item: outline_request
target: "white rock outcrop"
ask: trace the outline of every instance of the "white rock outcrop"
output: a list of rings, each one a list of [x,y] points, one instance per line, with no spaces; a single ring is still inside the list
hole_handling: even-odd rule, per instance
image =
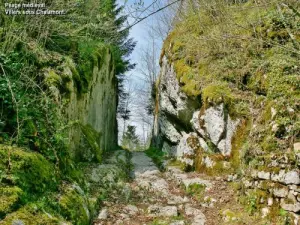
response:
[[[224,103],[219,105],[210,107],[204,111],[203,115],[200,115],[200,110],[194,112],[191,122],[193,129],[197,132],[203,137],[207,140],[214,144],[224,156],[228,156],[231,154],[232,146],[232,139],[236,130],[238,123],[239,125],[239,120],[232,120],[229,115],[226,115],[224,107]],[[201,145],[204,149],[208,149],[203,147],[206,145],[207,147],[207,143],[203,140]]]
[[[224,134],[226,126],[224,111],[224,106],[225,105],[221,104],[220,105],[206,109],[204,115],[200,117],[202,118],[200,119],[204,121],[204,127],[206,131],[206,133],[212,142],[216,145],[218,145]]]
[[[158,110],[154,120],[154,127],[153,131],[154,141],[167,155],[175,157],[186,164],[194,166],[196,146],[191,146],[187,143],[187,139],[191,136],[195,136],[199,143],[197,148],[201,148],[205,152],[211,152],[220,153],[224,156],[230,156],[232,149],[232,139],[240,121],[231,119],[223,103],[205,108],[204,109],[200,99],[189,97],[182,90],[174,69],[173,64],[169,63],[166,57],[163,57],[161,63],[161,69],[157,95],[158,105]]]
[[[176,155],[179,161],[180,161],[186,164],[187,165],[194,166],[194,160],[197,148],[201,147],[197,136],[195,133],[191,133],[189,134],[183,134],[183,136],[180,141],[177,147],[177,150]]]
[[[168,117],[162,116],[159,123],[161,131],[168,140],[173,143],[179,143],[180,140],[182,136],[181,134],[175,127],[167,118]]]

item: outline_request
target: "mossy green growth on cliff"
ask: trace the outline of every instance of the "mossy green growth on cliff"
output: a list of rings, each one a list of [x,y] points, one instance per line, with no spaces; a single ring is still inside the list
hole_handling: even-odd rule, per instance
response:
[[[166,55],[170,62],[174,63],[174,67],[177,73],[178,78],[183,78],[186,86],[189,82],[201,84],[193,87],[197,89],[202,88],[214,81],[223,81],[228,82],[241,89],[250,89],[258,94],[281,95],[294,93],[297,87],[297,79],[295,75],[300,73],[297,66],[299,62],[297,54],[297,45],[299,48],[299,17],[293,10],[286,7],[280,10],[276,7],[277,1],[272,2],[267,8],[258,8],[255,1],[247,1],[247,3],[228,4],[225,2],[219,2],[216,4],[208,2],[206,6],[196,9],[191,5],[187,4],[186,11],[166,40],[162,52],[162,57]],[[286,3],[292,6],[295,1],[290,0]]]
[[[23,189],[21,190],[39,193],[56,188],[57,181],[56,183],[55,167],[39,153],[28,151],[27,150],[15,147],[0,145],[0,170],[4,171],[3,177],[4,176],[6,181],[17,185]]]
[[[215,104],[224,103],[228,105],[231,103],[233,97],[230,89],[226,83],[215,84],[213,83],[211,84],[206,86],[202,91],[202,97],[205,105],[206,104],[213,103]]]
[[[94,157],[96,161],[101,162],[102,160],[102,156],[103,152],[100,148],[99,146],[99,142],[101,134],[102,133],[98,132],[89,124],[84,125],[80,124],[80,127],[82,132],[84,136],[84,142],[86,142],[90,148]]]
[[[165,41],[161,56],[161,60],[166,57],[168,63],[173,65],[182,91],[192,98],[200,94],[205,108],[208,102],[214,104],[225,103],[229,114],[233,119],[242,118],[253,122],[249,138],[249,155],[253,156],[258,152],[266,152],[285,151],[292,147],[293,142],[300,140],[299,110],[300,90],[299,82],[300,68],[299,52],[300,46],[300,39],[299,28],[300,20],[299,13],[293,7],[299,3],[295,0],[287,0],[283,6],[279,0],[274,0],[266,6],[261,2],[251,0],[241,3],[229,3],[225,1],[211,2],[207,1],[199,8],[191,3],[187,3],[174,28]]]
[[[105,45],[101,42],[97,41],[91,41],[87,40],[85,41],[79,41],[78,43],[76,56],[72,57],[67,56],[61,57],[61,66],[57,67],[50,67],[46,73],[46,77],[45,81],[48,86],[54,86],[59,89],[61,94],[67,93],[68,95],[71,91],[68,86],[68,82],[72,79],[75,84],[77,93],[79,98],[83,94],[88,92],[91,81],[93,77],[94,71],[95,68],[100,69],[103,63],[103,58],[105,54],[109,51],[109,46]],[[70,70],[71,74],[64,74],[63,72],[67,68]]]
[[[99,70],[102,65],[102,58],[105,52],[108,48],[104,45],[97,41],[82,41],[84,42],[79,42],[78,49],[79,58],[75,61],[76,65],[76,72],[73,68],[74,79],[77,86],[77,89],[79,94],[87,92],[92,78],[93,77],[94,69],[96,66]]]

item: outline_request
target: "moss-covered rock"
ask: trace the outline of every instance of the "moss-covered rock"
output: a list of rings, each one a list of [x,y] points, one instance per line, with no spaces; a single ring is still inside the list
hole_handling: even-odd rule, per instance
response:
[[[71,221],[78,225],[88,225],[90,224],[91,216],[89,207],[91,206],[95,206],[95,204],[89,204],[88,198],[87,197],[84,192],[78,185],[74,184],[72,185],[65,185],[61,186],[62,192],[61,196],[59,196],[59,205],[61,213],[66,219]]]
[[[17,205],[20,200],[21,196],[23,192],[21,189],[15,186],[12,187],[6,186],[2,187],[0,187],[0,218],[10,212],[17,207]]]
[[[29,205],[31,206],[26,206],[12,213],[7,215],[1,222],[0,220],[0,225],[15,225],[19,224],[26,225],[51,225],[62,224],[60,223],[64,221],[53,216],[48,213],[44,212],[41,212],[34,207],[35,206]]]
[[[57,183],[56,178],[54,165],[47,160],[41,154],[16,147],[0,145],[0,170],[4,171],[5,181],[10,182],[17,185],[23,189],[21,190],[32,192],[40,193],[45,191],[50,190],[55,188]]]

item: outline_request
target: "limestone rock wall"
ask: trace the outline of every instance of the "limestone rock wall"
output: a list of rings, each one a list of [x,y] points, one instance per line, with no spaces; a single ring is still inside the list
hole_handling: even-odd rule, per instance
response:
[[[117,144],[117,123],[116,119],[117,105],[117,80],[115,74],[115,70],[112,55],[109,49],[105,48],[102,52],[101,58],[98,59],[98,63],[94,66],[91,79],[88,83],[87,91],[80,93],[77,89],[74,79],[73,80],[75,64],[70,60],[64,67],[64,74],[69,76],[71,78],[67,85],[71,95],[67,98],[61,99],[57,97],[61,105],[62,114],[71,125],[69,128],[69,145],[72,156],[78,160],[90,161],[95,159],[101,161],[102,152],[105,151],[115,149]],[[52,87],[52,90],[55,94],[55,87]]]
[[[285,210],[291,212],[295,217],[299,218],[300,206],[300,186],[299,163],[299,158],[292,158],[287,154],[277,155],[279,154],[271,154],[259,158],[259,166],[250,166],[246,171],[247,176],[243,177],[242,180],[243,185],[246,191],[244,192],[248,195],[255,193],[260,193],[256,195],[257,201],[270,207],[276,204]]]

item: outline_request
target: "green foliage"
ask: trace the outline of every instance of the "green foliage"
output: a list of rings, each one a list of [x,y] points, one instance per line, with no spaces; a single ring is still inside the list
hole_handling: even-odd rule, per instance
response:
[[[67,217],[78,224],[87,224],[91,222],[84,216],[85,210],[80,205],[80,199],[76,202],[78,196],[73,193],[66,191],[60,208],[57,201],[50,192],[56,192],[58,185],[67,181],[71,183],[78,182],[81,186],[85,186],[85,178],[72,157],[67,145],[68,141],[68,126],[69,122],[62,114],[65,105],[72,93],[80,95],[86,92],[91,82],[94,68],[100,69],[104,63],[102,57],[109,52],[110,59],[110,70],[118,73],[119,82],[115,78],[112,82],[117,85],[123,79],[121,75],[133,67],[127,58],[136,44],[128,36],[129,30],[120,32],[128,18],[121,16],[122,8],[117,7],[116,1],[112,0],[100,1],[71,1],[55,0],[47,3],[51,9],[69,8],[67,15],[59,17],[48,17],[0,16],[0,143],[4,143],[0,147],[0,192],[1,199],[0,216],[5,218],[3,224],[10,224],[15,220],[20,220],[25,224],[58,224],[58,219],[43,212],[52,212],[57,216],[62,213],[57,208],[64,209]],[[87,146],[91,148],[96,161],[100,162],[102,158],[102,152],[97,142],[100,135],[88,126],[82,126],[82,132],[86,138]],[[75,92],[70,86],[73,80],[76,86]],[[0,5],[2,12],[4,6]],[[36,206],[31,207],[31,203]],[[78,217],[75,215],[81,213]]]
[[[187,172],[188,172],[187,169],[188,169],[186,164],[178,160],[172,159],[168,162],[168,166],[172,166],[177,167],[181,170]]]
[[[105,54],[103,54],[106,49],[103,45],[103,44],[96,41],[91,40],[87,40],[84,42],[79,42],[78,49],[78,59],[76,59],[76,64],[77,66],[75,74],[75,82],[77,86],[77,89],[79,93],[86,93],[93,75],[93,72],[95,67],[99,69],[100,69],[102,63],[101,61],[101,57]],[[76,77],[77,73],[78,71],[79,78]]]
[[[164,169],[163,162],[164,164],[165,154],[162,150],[152,147],[151,147],[145,151],[146,155],[149,156],[158,167],[161,171],[162,170]]]
[[[279,215],[284,217],[285,216],[289,213],[283,209],[280,209],[279,214]]]
[[[248,205],[248,211],[251,213],[249,214],[253,214],[257,209],[257,197],[255,196],[251,196],[250,198],[249,196]]]
[[[268,196],[267,193],[267,192],[257,189],[250,189],[246,194],[246,195],[241,196],[239,200],[240,200],[240,202],[246,206],[248,212],[253,215],[254,214],[262,207],[261,199],[262,199],[266,200]]]
[[[186,186],[186,192],[190,195],[196,198],[198,199],[196,200],[202,200],[204,196],[203,197],[205,190],[206,186],[202,184],[192,183],[194,184],[190,184],[187,188]]]

